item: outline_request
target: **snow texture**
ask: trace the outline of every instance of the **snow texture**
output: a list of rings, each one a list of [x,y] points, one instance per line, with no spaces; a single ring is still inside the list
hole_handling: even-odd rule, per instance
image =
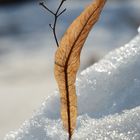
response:
[[[73,136],[73,140],[140,140],[140,72],[139,74],[140,66],[140,35],[138,35],[129,43],[111,52],[103,59],[99,62],[88,68],[82,72],[76,82],[77,87],[78,103],[78,111],[79,113],[77,123],[77,127]],[[38,111],[34,114],[32,118],[24,123],[18,131],[8,133],[4,140],[67,140],[67,133],[63,130],[61,121],[60,116],[60,107],[59,93],[56,91],[53,96],[48,97],[46,101],[42,105]]]

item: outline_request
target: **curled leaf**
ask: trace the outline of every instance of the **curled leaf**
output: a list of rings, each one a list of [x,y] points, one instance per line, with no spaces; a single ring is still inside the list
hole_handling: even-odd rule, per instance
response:
[[[57,50],[55,56],[55,77],[57,81],[59,88],[61,100],[61,117],[63,122],[64,128],[68,131],[70,140],[76,126],[77,110],[77,99],[75,86],[76,74],[79,68],[80,64],[80,56],[81,50],[90,31],[93,25],[95,24],[99,17],[106,0],[95,0],[97,1],[91,3],[81,14],[79,17],[77,17],[67,30],[62,39],[60,42],[60,46]]]

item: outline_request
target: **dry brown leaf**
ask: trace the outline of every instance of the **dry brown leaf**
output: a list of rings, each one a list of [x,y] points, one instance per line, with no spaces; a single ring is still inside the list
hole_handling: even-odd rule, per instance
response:
[[[65,34],[60,42],[60,46],[56,52],[55,57],[55,77],[57,81],[59,88],[61,99],[61,116],[63,123],[64,128],[68,131],[70,140],[76,126],[77,110],[77,99],[75,86],[76,74],[79,68],[80,62],[80,56],[81,50],[90,31],[93,25],[95,24],[99,17],[106,0],[95,0],[97,1],[91,3],[81,14],[70,26],[67,30]]]

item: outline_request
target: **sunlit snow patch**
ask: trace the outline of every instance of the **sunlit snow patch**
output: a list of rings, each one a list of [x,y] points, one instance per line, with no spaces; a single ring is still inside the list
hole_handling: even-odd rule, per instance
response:
[[[138,33],[140,34],[140,26],[138,29]]]
[[[78,103],[79,113],[76,130],[73,136],[73,140],[140,140],[140,34],[129,43],[124,46],[109,53],[104,59],[92,66],[83,71],[76,82],[77,86]],[[50,96],[42,105],[40,109],[36,112],[32,118],[24,123],[18,131],[8,133],[4,140],[66,140],[67,136],[62,127],[62,123],[60,119],[59,97],[59,93],[55,91],[54,95]]]

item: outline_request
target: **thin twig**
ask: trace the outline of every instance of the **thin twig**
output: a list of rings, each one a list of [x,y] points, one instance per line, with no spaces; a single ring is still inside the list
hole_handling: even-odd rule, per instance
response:
[[[58,48],[59,46],[59,45],[56,33],[56,26],[59,15],[60,17],[66,10],[66,8],[60,12],[60,10],[63,4],[66,0],[61,0],[61,2],[57,9],[55,13],[47,7],[44,3],[45,2],[40,2],[39,4],[48,11],[54,16],[54,21],[53,25],[51,24],[49,24],[50,28],[53,30],[53,34]]]
[[[66,10],[66,8],[56,16],[58,16],[58,17],[63,14]]]
[[[43,2],[38,3],[42,6],[48,11],[52,14],[55,15],[55,13],[50,10],[47,6],[45,6]]]

